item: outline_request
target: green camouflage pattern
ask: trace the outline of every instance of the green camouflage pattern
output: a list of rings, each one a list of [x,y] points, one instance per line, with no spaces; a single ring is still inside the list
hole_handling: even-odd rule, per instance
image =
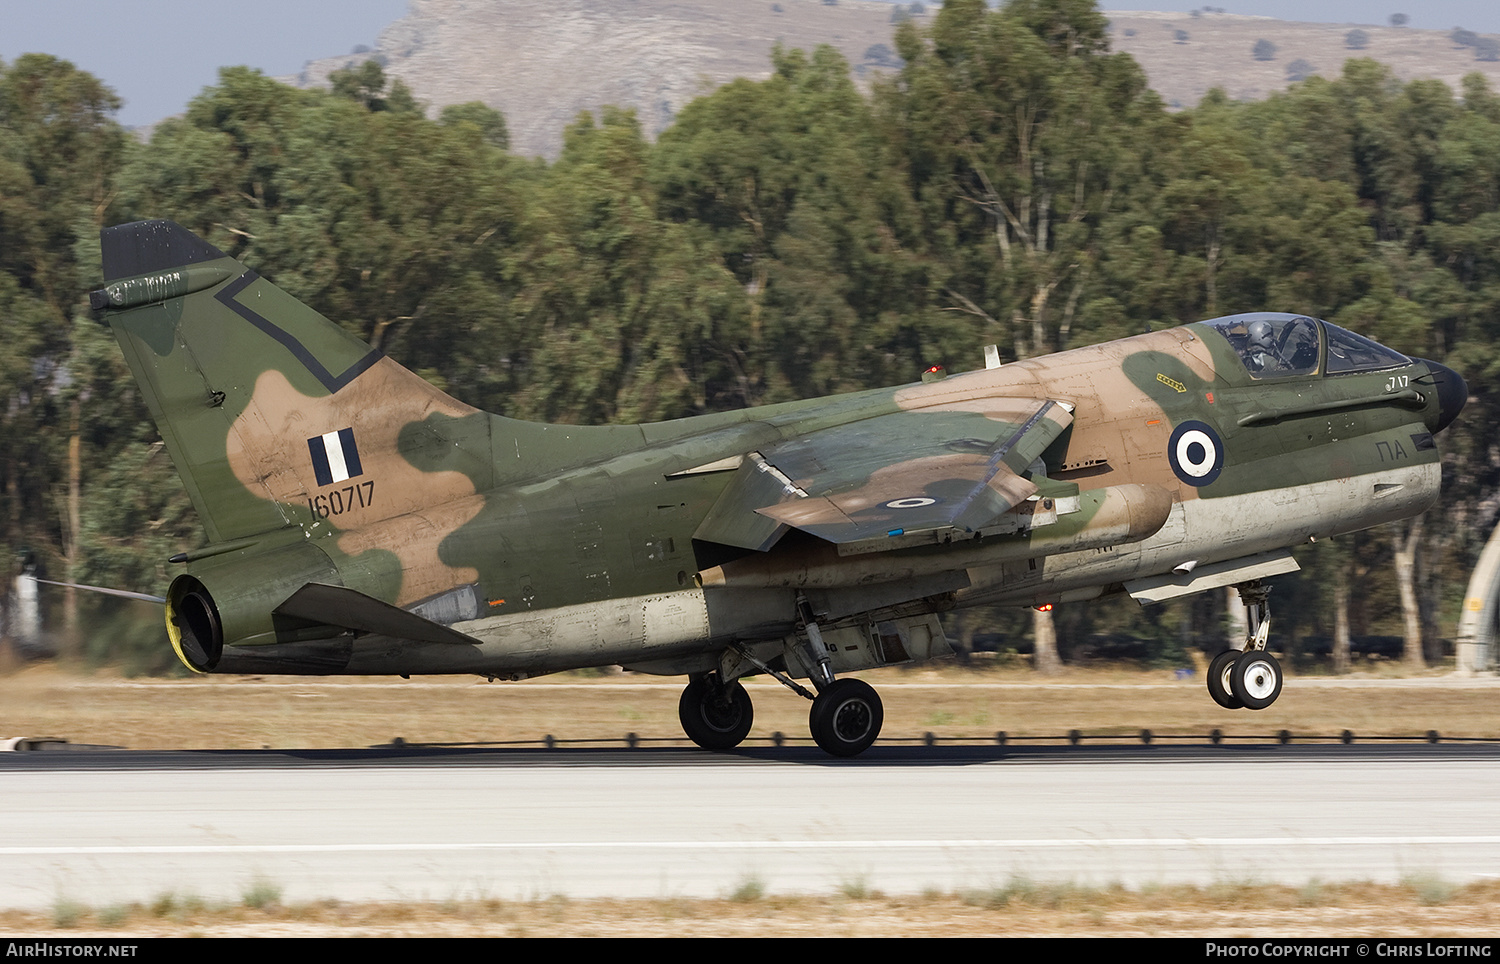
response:
[[[184,662],[198,672],[475,673],[510,678],[607,663],[690,675],[783,669],[792,676],[818,672],[806,657],[807,623],[868,629],[872,666],[919,638],[944,648],[932,613],[967,604],[1046,605],[1182,574],[1188,591],[1235,583],[1240,564],[1315,539],[1418,514],[1438,496],[1438,454],[1432,439],[1467,399],[1461,378],[1437,364],[1403,357],[1320,321],[1276,314],[1235,316],[900,387],[647,425],[595,427],[527,423],[478,411],[446,395],[174,223],[154,220],[104,230],[106,285],[92,296],[111,324],[208,534],[209,546],[188,555],[167,596],[168,632]],[[1280,335],[1297,368],[1250,344]],[[1198,587],[1190,574],[1199,564],[1222,574]]]

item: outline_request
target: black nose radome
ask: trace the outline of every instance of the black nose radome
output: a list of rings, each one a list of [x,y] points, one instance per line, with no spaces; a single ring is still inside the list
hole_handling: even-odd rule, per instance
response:
[[[1467,402],[1469,393],[1465,380],[1456,372],[1445,366],[1430,360],[1420,359],[1431,371],[1431,383],[1437,392],[1439,403],[1436,422],[1430,426],[1434,433],[1440,432],[1456,418]]]

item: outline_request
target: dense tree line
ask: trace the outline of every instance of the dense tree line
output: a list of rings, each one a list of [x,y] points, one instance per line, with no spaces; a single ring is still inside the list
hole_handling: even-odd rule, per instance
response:
[[[1400,82],[1373,60],[1350,60],[1337,80],[1312,77],[1263,102],[1237,103],[1215,91],[1194,109],[1169,114],[1132,57],[1110,51],[1108,23],[1091,0],[952,0],[893,29],[901,67],[863,93],[837,52],[776,49],[769,80],[737,80],[689,104],[654,144],[630,113],[607,108],[576,120],[553,163],[510,155],[503,116],[479,103],[447,108],[433,120],[402,83],[388,83],[375,62],[335,76],[330,91],[297,91],[246,68],[232,68],[143,143],[115,123],[116,95],[72,64],[37,53],[0,66],[0,541],[11,572],[27,552],[50,577],[158,591],[171,578],[164,559],[203,538],[111,337],[88,313],[86,293],[99,282],[98,228],[145,217],[173,217],[464,401],[512,416],[574,422],[657,420],[912,380],[928,364],[975,368],[987,342],[1011,360],[1238,311],[1283,309],[1320,316],[1465,373],[1475,398],[1444,441],[1446,498],[1421,521],[1313,547],[1301,558],[1308,574],[1277,591],[1283,639],[1401,630],[1401,571],[1430,641],[1451,631],[1468,566],[1495,520],[1500,454],[1485,431],[1500,362],[1500,98],[1475,74],[1456,92],[1435,81]],[[1100,630],[1145,642],[1145,652],[1175,660],[1192,641],[1221,633],[1218,595],[1173,607],[1065,607],[1057,613],[1064,655]],[[956,626],[1026,636],[1028,623],[1014,614],[982,613]]]

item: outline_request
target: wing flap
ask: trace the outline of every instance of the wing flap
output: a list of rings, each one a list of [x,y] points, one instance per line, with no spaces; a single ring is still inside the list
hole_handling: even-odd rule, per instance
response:
[[[694,539],[760,551],[768,550],[786,532],[787,525],[775,517],[754,513],[750,508],[776,504],[781,501],[805,497],[806,493],[789,480],[784,474],[767,464],[759,453],[751,453],[743,459],[728,486],[694,533]]]

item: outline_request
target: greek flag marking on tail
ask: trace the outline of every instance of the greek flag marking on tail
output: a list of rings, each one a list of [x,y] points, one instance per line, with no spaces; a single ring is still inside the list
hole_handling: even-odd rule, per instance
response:
[[[362,475],[363,471],[351,427],[307,439],[318,486],[329,485]]]

